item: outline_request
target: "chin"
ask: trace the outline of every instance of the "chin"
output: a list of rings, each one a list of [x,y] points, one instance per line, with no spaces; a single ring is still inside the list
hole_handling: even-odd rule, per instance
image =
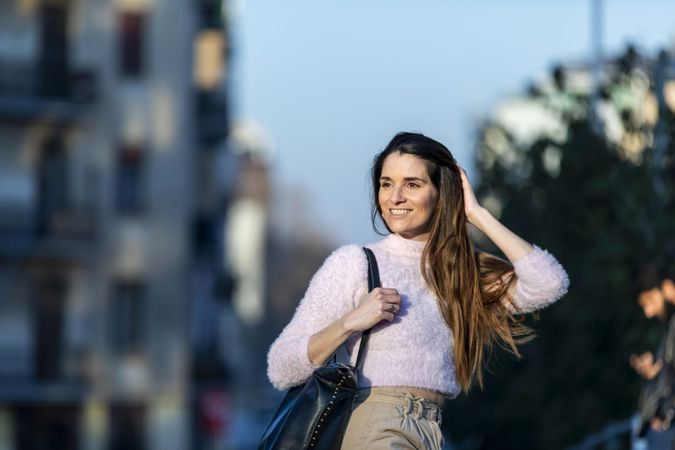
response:
[[[418,231],[403,228],[395,229],[396,228],[391,228],[392,232],[397,234],[406,239],[414,240],[414,239],[422,233],[416,232]]]
[[[388,228],[394,233],[401,234],[408,234],[409,232],[409,228],[402,226],[399,224],[387,224]]]
[[[414,235],[416,228],[407,226],[407,224],[397,223],[387,223],[387,226],[392,233],[403,235]]]

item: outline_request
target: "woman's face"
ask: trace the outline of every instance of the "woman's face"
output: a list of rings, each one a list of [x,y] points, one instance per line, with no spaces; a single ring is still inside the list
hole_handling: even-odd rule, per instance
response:
[[[378,201],[383,218],[391,231],[409,239],[425,241],[429,235],[431,219],[438,197],[438,192],[428,174],[427,168],[423,160],[413,155],[395,152],[385,158],[379,182],[380,186],[378,196]]]

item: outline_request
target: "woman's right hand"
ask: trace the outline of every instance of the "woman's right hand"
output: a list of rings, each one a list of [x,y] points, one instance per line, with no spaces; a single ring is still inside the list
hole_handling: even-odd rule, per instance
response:
[[[351,331],[364,331],[372,327],[383,320],[393,321],[397,314],[400,310],[401,300],[397,290],[392,288],[375,288],[369,293],[362,296],[357,307],[348,313],[344,318],[344,326]]]

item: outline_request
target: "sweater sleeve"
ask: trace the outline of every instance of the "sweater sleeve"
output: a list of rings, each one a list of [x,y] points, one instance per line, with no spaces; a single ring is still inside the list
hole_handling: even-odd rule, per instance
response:
[[[291,320],[274,342],[267,355],[268,377],[275,388],[282,390],[303,383],[309,378],[316,367],[310,361],[307,353],[309,337],[323,329],[355,307],[355,297],[359,289],[367,281],[367,261],[363,250],[355,245],[348,245],[338,249],[329,256],[313,277]]]
[[[513,262],[514,269],[517,279],[513,299],[516,305],[524,312],[530,312],[548,306],[562,297],[567,291],[569,284],[568,274],[552,254],[534,245],[534,250]]]

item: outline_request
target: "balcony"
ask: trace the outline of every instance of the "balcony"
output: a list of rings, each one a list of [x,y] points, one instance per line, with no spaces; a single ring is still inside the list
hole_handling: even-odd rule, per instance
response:
[[[13,212],[3,209],[3,213],[0,217],[0,259],[19,260],[25,262],[45,260],[64,263],[74,264],[91,262],[95,256],[97,232],[97,223],[94,208],[69,208],[55,211],[48,215],[41,216],[32,212],[20,211]]]
[[[61,67],[41,67],[33,62],[21,62],[0,60],[0,121],[7,121],[26,122],[39,120],[61,124],[72,123],[83,119],[88,105],[92,104],[96,99],[97,81],[96,74],[91,70],[81,70],[73,71],[65,70]]]

